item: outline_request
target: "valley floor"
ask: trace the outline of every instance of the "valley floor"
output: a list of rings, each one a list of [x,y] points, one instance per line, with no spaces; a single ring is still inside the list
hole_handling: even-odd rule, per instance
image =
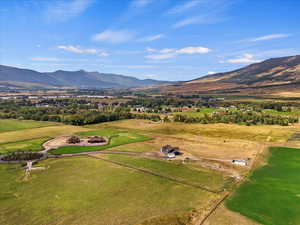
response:
[[[286,127],[272,126],[257,126],[249,127],[237,125],[214,124],[210,125],[171,123],[157,123],[144,120],[124,120],[81,127],[56,124],[41,123],[36,128],[31,127],[3,132],[0,137],[0,154],[19,151],[39,151],[43,149],[42,144],[47,141],[58,136],[75,134],[84,137],[92,135],[99,135],[111,138],[111,142],[106,146],[65,146],[49,152],[60,157],[67,153],[86,154],[74,157],[51,158],[36,164],[47,169],[31,171],[29,176],[25,176],[24,169],[19,165],[0,165],[0,224],[11,225],[97,224],[112,225],[132,224],[141,225],[165,225],[196,224],[217,225],[222,224],[255,225],[252,221],[225,208],[223,203],[210,215],[211,211],[226,194],[232,192],[236,183],[242,181],[243,177],[247,175],[250,169],[257,166],[257,161],[268,146],[275,145],[283,145],[295,131],[299,130],[299,125]],[[179,147],[183,155],[178,157],[174,160],[166,161],[160,151],[161,146],[167,144]],[[231,160],[251,158],[249,165],[244,167],[233,165]],[[191,160],[182,162],[187,157]],[[23,121],[17,121],[19,126]],[[207,219],[203,220],[208,215]]]

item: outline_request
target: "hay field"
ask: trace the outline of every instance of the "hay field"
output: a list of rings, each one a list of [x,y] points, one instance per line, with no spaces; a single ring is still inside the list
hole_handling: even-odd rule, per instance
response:
[[[0,119],[0,133],[4,132],[20,130],[28,129],[33,128],[46,127],[51,126],[55,126],[59,125],[58,123],[50,122],[37,121],[27,120],[6,119],[5,119]]]
[[[67,125],[61,125],[59,126],[54,126],[38,128],[34,128],[30,129],[13,131],[1,133],[0,138],[0,143],[18,142],[18,141],[34,139],[39,138],[50,137],[54,137],[62,135],[69,135],[78,132],[85,131],[89,131],[89,129],[83,127]]]
[[[184,134],[202,136],[215,138],[230,139],[236,139],[252,141],[264,141],[281,142],[285,142],[295,131],[299,130],[299,124],[292,126],[282,127],[284,126],[269,126],[265,125],[257,126],[247,126],[232,124],[196,124],[174,123],[158,123],[150,121],[140,120],[125,120],[121,121],[117,121],[109,124],[111,126],[115,126],[120,127],[140,130],[149,132],[157,134],[176,135],[180,135]],[[91,128],[100,127],[104,127],[108,123],[104,123],[104,124],[89,126],[87,126]]]
[[[247,158],[255,158],[258,153],[268,146],[276,144],[284,144],[287,140],[295,131],[299,130],[299,124],[287,127],[277,126],[246,126],[230,124],[206,124],[208,125],[198,124],[168,123],[159,123],[143,120],[126,120],[109,123],[106,123],[87,126],[88,128],[101,129],[112,127],[126,129],[132,129],[133,131],[142,133],[155,139],[147,141],[135,145],[131,144],[125,146],[109,149],[112,150],[118,150],[135,149],[141,152],[159,152],[160,147],[163,145],[169,144],[180,147],[183,152],[187,155],[191,154],[193,156],[201,158],[212,158],[224,160]]]
[[[49,168],[44,171],[33,171],[28,180],[22,180],[24,173],[20,166],[10,165],[0,165],[0,203],[1,207],[0,214],[0,225],[7,225],[79,225],[89,225],[93,224],[106,225],[150,224],[155,225],[186,224],[192,210],[199,210],[209,207],[219,196],[215,194],[185,185],[178,184],[168,180],[134,170],[114,165],[97,159],[85,157],[77,157],[73,158],[49,159],[42,164]]]

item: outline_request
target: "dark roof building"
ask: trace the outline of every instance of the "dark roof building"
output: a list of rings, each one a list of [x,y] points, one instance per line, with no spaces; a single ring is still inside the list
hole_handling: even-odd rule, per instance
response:
[[[179,147],[174,147],[170,145],[166,145],[161,148],[161,152],[170,158],[173,158],[177,156],[175,155],[179,155],[181,154],[179,150]]]
[[[106,142],[106,139],[104,137],[98,136],[91,136],[93,137],[89,137],[88,142],[89,143],[101,143]]]
[[[76,136],[72,136],[68,138],[67,141],[68,144],[75,144],[80,143],[80,138]]]

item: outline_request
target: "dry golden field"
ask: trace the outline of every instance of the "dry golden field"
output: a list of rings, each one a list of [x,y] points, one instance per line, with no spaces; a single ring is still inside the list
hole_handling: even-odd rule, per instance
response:
[[[111,123],[107,123],[89,126],[89,128],[101,128],[113,126],[116,127],[136,130],[144,134],[155,138],[152,140],[137,144],[131,144],[121,147],[117,147],[116,150],[131,149],[132,151],[145,152],[151,151],[156,152],[159,150],[162,145],[169,144],[180,147],[186,155],[190,155],[201,158],[209,158],[225,160],[248,158],[253,158],[266,147],[272,145],[281,145],[285,144],[289,137],[299,129],[299,124],[287,127],[277,126],[247,126],[228,124],[209,124],[205,125],[201,124],[164,123],[159,123],[143,120],[125,120]]]

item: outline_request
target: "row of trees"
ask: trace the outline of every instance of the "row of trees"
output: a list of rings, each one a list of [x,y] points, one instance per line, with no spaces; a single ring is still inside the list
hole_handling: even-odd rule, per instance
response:
[[[126,107],[115,106],[105,110],[101,109],[85,108],[86,109],[78,108],[78,104],[74,104],[73,107],[69,105],[63,106],[39,107],[31,106],[28,104],[24,105],[24,102],[9,102],[3,103],[3,101],[0,105],[0,119],[6,119],[10,118],[19,119],[45,121],[62,122],[67,124],[78,125],[83,125],[90,124],[113,121],[127,119],[132,119],[136,118],[141,119],[146,119],[155,121],[159,121],[160,119],[159,115],[139,114],[134,114],[130,112],[130,108]]]
[[[23,161],[34,160],[41,159],[44,155],[42,153],[30,152],[14,152],[9,154],[8,154],[3,157],[2,158],[3,161]]]
[[[173,119],[175,122],[194,123],[200,123],[204,124],[213,123],[233,123],[247,125],[249,126],[262,124],[267,125],[276,125],[287,126],[292,123],[298,123],[298,118],[278,116],[263,113],[253,112],[248,112],[234,111],[236,112],[217,113],[209,114],[211,115],[206,114],[202,117],[193,117],[182,115],[175,115]]]

